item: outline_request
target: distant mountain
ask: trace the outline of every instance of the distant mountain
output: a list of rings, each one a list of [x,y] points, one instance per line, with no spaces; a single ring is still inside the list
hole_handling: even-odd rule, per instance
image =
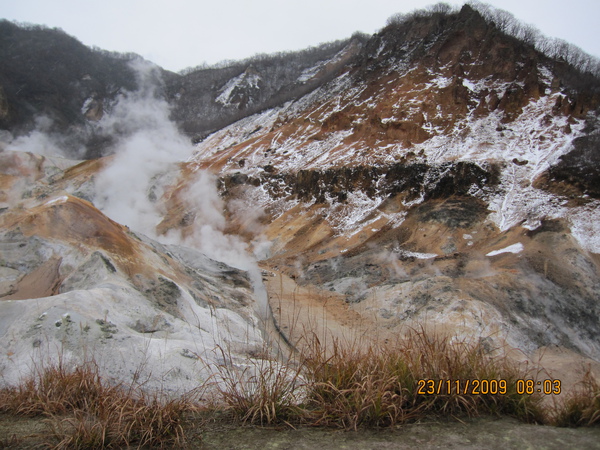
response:
[[[328,44],[298,52],[258,56],[245,61],[224,64],[220,67],[191,69],[182,77],[173,77],[167,84],[168,99],[173,105],[173,119],[180,124],[183,130],[197,140],[239,119],[298,98],[304,95],[334,78],[360,53],[366,39],[363,35],[356,34],[353,38]]]
[[[59,131],[85,126],[87,121],[99,119],[107,105],[121,90],[136,90],[135,77],[127,62],[135,56],[113,54],[88,48],[61,30],[32,25],[20,26],[3,19],[0,23],[0,94],[1,99],[0,128],[22,133],[33,128],[37,117],[44,115],[53,120],[53,129]]]
[[[94,127],[94,123],[110,110],[118,94],[138,89],[136,76],[129,63],[142,58],[134,54],[121,54],[88,48],[61,30],[32,25],[20,26],[3,19],[0,23],[0,56],[3,62],[0,72],[0,128],[19,134],[32,130],[37,126],[36,120],[43,116],[52,120],[51,131],[73,134],[72,142],[68,143],[72,150],[84,145],[86,149],[85,157],[97,157],[110,151],[110,138]],[[353,38],[294,53],[258,56],[242,62],[233,62],[217,67],[188,69],[184,76],[161,70],[163,89],[159,94],[165,96],[172,105],[174,119],[187,134],[198,139],[243,117],[301,96],[335,76],[338,70],[358,53],[365,38],[358,34]],[[244,82],[251,78],[256,81],[250,84]]]

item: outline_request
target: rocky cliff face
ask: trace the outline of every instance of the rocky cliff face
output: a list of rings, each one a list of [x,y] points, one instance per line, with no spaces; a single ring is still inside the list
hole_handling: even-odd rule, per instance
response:
[[[597,126],[600,88],[597,81],[504,32],[467,5],[460,12],[424,14],[390,24],[368,40],[359,38],[288,57],[278,79],[277,57],[169,76],[146,98],[128,97],[137,106],[161,99],[150,130],[135,128],[103,142],[115,155],[81,163],[8,150],[0,153],[2,276],[0,309],[7,310],[2,330],[15,336],[12,353],[32,354],[49,335],[74,352],[78,342],[99,342],[112,353],[133,342],[150,346],[152,357],[181,367],[179,381],[191,376],[198,354],[212,363],[220,362],[209,350],[227,341],[236,357],[258,354],[260,345],[298,345],[307,329],[323,337],[357,335],[390,340],[410,327],[425,327],[484,342],[491,350],[507,347],[531,358],[539,351],[555,345],[583,358],[600,359],[600,305],[596,299],[600,284]],[[109,218],[111,201],[119,199],[138,218],[132,230]],[[116,96],[111,110],[91,101],[84,115],[89,122],[123,109]],[[192,148],[166,121],[167,99],[172,120],[199,141]],[[243,271],[206,258],[197,249],[240,267]],[[129,187],[119,194],[105,181]],[[170,343],[162,354],[156,337]],[[137,167],[135,173],[114,168]],[[73,332],[74,322],[85,331]]]

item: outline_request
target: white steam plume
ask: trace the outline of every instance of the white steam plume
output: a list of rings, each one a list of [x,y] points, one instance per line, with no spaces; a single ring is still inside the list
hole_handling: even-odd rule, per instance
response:
[[[26,134],[14,137],[12,133],[4,130],[0,135],[0,148],[8,151],[27,152],[47,157],[53,157],[57,156],[67,159],[73,158],[73,154],[66,151],[69,146],[67,136],[56,132],[52,132],[53,120],[46,116],[41,115],[35,118],[35,128]],[[80,148],[74,153],[79,155],[84,153],[84,149]]]
[[[195,215],[193,232],[184,238],[179,231],[172,230],[167,237],[171,242],[178,242],[187,246],[199,249],[211,258],[248,272],[258,301],[258,312],[261,318],[266,319],[269,315],[267,294],[262,281],[262,275],[254,257],[250,255],[247,244],[238,236],[223,233],[227,222],[223,214],[225,206],[216,189],[216,179],[212,174],[202,171],[197,171],[195,180],[189,183],[186,189],[182,192],[186,210]]]
[[[107,215],[114,220],[155,239],[196,248],[210,257],[248,272],[252,282],[259,305],[258,313],[264,318],[268,317],[267,295],[262,282],[261,274],[254,258],[249,255],[247,245],[240,237],[224,234],[226,222],[223,212],[224,206],[216,187],[216,180],[210,173],[199,171],[183,194],[187,210],[195,214],[194,229],[191,235],[183,239],[180,233],[171,231],[165,238],[156,235],[156,225],[162,220],[160,208],[151,194],[157,187],[158,180],[177,170],[175,164],[186,159],[193,153],[194,149],[188,138],[182,135],[169,117],[170,110],[167,102],[157,96],[156,90],[158,77],[157,67],[138,61],[134,67],[138,74],[138,91],[125,93],[120,97],[111,114],[104,117],[100,125],[106,131],[123,137],[117,143],[113,160],[105,170],[98,175],[95,183],[96,195],[94,203]]]
[[[122,136],[116,145],[114,158],[110,165],[97,176],[95,183],[96,193],[95,204],[106,214],[114,220],[150,236],[156,238],[155,226],[160,222],[160,214],[150,196],[153,181],[162,173],[172,168],[170,165],[183,160],[193,152],[193,147],[187,138],[180,133],[176,126],[169,118],[169,105],[165,100],[157,97],[155,81],[158,69],[145,62],[136,62],[134,67],[138,76],[139,89],[135,92],[128,92],[120,96],[110,115],[105,115],[99,125],[106,133]]]

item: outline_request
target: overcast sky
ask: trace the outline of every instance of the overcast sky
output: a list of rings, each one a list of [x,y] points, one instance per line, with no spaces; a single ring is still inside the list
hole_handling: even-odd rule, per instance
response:
[[[0,0],[0,18],[61,28],[87,45],[122,52],[135,52],[167,69],[176,71],[205,62],[210,64],[227,59],[241,59],[255,54],[301,49],[324,42],[347,38],[356,30],[372,34],[385,26],[387,18],[397,12],[407,12],[438,2],[422,0],[248,0]],[[588,52],[600,58],[600,36],[598,22],[600,18],[600,0],[490,0],[485,2],[510,12],[523,22],[533,24],[545,35],[565,39]],[[449,0],[445,3],[460,5],[465,2]]]

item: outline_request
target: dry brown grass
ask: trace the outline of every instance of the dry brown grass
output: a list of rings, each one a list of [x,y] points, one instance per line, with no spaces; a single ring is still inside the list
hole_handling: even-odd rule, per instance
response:
[[[453,342],[447,337],[427,334],[421,330],[409,333],[406,338],[392,345],[381,347],[352,345],[345,347],[334,341],[333,350],[327,353],[318,340],[314,339],[311,351],[304,360],[307,394],[306,407],[310,412],[315,424],[353,429],[362,426],[393,426],[433,415],[446,416],[475,416],[492,414],[513,416],[528,422],[540,422],[544,420],[539,395],[518,395],[515,389],[516,379],[530,377],[504,357],[492,357],[481,346],[464,342]],[[506,390],[477,394],[471,389],[464,389],[468,380],[505,380]],[[434,394],[419,393],[419,388],[426,392],[428,388],[423,389],[425,380],[433,380]]]
[[[518,394],[515,387],[517,379],[532,378],[531,374],[520,369],[511,361],[504,357],[492,356],[479,345],[453,341],[446,337],[430,335],[421,330],[410,333],[403,339],[392,345],[377,347],[356,342],[344,344],[334,338],[327,349],[314,334],[302,354],[298,356],[295,366],[285,365],[271,359],[250,360],[245,364],[236,367],[223,349],[223,360],[229,362],[218,367],[219,399],[233,416],[240,421],[261,424],[283,423],[356,429],[360,427],[378,427],[398,425],[430,416],[456,416],[507,415],[516,417],[524,421],[541,423],[545,420],[539,395]],[[506,388],[502,391],[479,393],[464,388],[466,380],[502,380]],[[436,385],[442,379],[444,389],[434,394],[419,393],[422,380],[434,380]],[[446,389],[446,380],[451,380],[450,389]],[[462,388],[456,390],[456,380]]]
[[[550,414],[550,423],[557,426],[569,427],[590,426],[600,426],[600,385],[590,372],[588,371],[579,385],[561,402],[557,402]]]
[[[148,394],[131,386],[111,385],[103,380],[99,374],[97,366],[92,362],[70,368],[61,362],[55,365],[48,365],[17,386],[0,390],[1,411],[28,417],[44,415],[49,431],[47,445],[52,448],[119,448],[129,446],[149,446],[154,447],[185,445],[186,438],[182,424],[184,414],[193,410],[195,406],[191,399],[167,399],[159,394]]]
[[[548,423],[561,426],[600,425],[600,386],[589,373],[576,391],[552,408],[544,407],[540,394],[518,394],[516,388],[518,379],[535,379],[535,375],[520,368],[510,359],[487,351],[482,346],[420,331],[411,332],[395,343],[378,346],[358,342],[342,343],[335,339],[326,347],[313,335],[302,353],[292,362],[284,364],[264,352],[261,357],[235,362],[228,351],[220,348],[222,363],[216,370],[212,386],[216,388],[216,399],[205,416],[233,418],[241,422],[262,425],[279,423],[349,429],[395,426],[432,417],[469,417],[487,415],[513,416],[525,422]],[[200,416],[194,414],[192,423],[186,419],[200,410],[196,396],[190,395],[173,399],[160,394],[149,394],[137,386],[107,383],[100,375],[98,368],[93,362],[70,367],[60,362],[54,365],[48,364],[15,387],[0,389],[0,412],[31,417],[42,416],[49,432],[43,439],[49,448],[183,447],[187,444],[189,431],[196,433],[202,429]],[[465,388],[467,380],[504,380],[506,391],[477,393]],[[441,392],[418,392],[429,379],[433,386],[442,386]],[[10,445],[8,436],[0,446]]]
[[[2,411],[30,417],[41,415],[57,415],[64,414],[75,409],[81,409],[87,407],[106,395],[107,388],[101,381],[97,371],[97,367],[92,363],[86,364],[69,369],[60,361],[55,365],[49,365],[41,369],[36,369],[33,375],[25,379],[17,386],[2,390]]]
[[[218,401],[234,418],[243,422],[264,425],[282,422],[296,421],[302,414],[303,410],[299,404],[300,389],[303,383],[301,373],[302,367],[282,363],[268,356],[266,352],[263,358],[250,360],[247,365],[241,368],[237,367],[231,363],[232,359],[229,352],[219,347],[224,364],[218,365],[215,383],[218,391]]]

